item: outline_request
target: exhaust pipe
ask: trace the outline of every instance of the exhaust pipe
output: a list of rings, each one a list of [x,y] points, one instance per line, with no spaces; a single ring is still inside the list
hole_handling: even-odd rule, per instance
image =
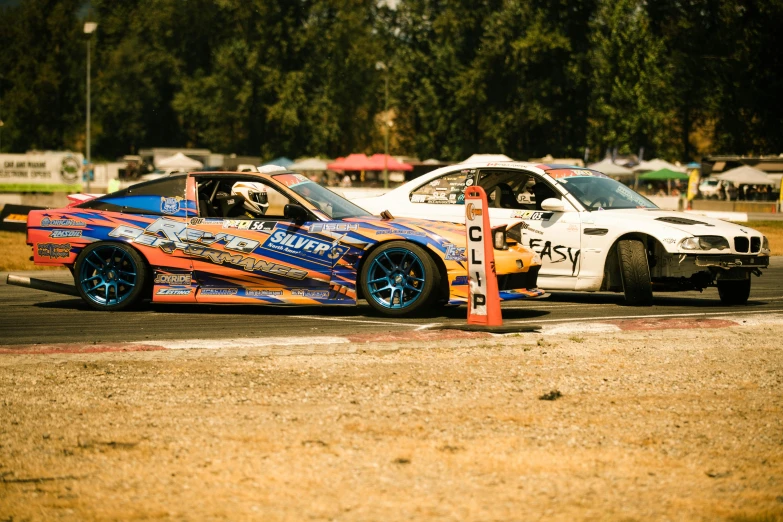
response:
[[[75,286],[66,284],[31,278],[9,274],[7,277],[7,284],[10,285],[25,287],[45,291],[80,297],[80,296]]]

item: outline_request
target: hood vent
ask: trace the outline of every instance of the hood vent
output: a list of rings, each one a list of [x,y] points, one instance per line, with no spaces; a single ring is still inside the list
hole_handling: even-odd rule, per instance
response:
[[[710,224],[699,221],[681,217],[662,217],[656,218],[656,220],[672,224],[681,225],[696,225],[715,226]]]

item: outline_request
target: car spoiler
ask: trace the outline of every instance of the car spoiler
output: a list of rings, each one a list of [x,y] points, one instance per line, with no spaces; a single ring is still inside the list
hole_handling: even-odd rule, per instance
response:
[[[95,199],[104,195],[105,194],[89,194],[81,193],[79,194],[71,194],[67,196],[69,202],[68,207],[73,207],[79,204]]]

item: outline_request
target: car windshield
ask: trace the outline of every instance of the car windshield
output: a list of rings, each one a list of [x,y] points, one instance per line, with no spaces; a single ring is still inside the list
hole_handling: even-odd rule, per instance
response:
[[[649,200],[618,181],[607,177],[591,175],[577,175],[560,179],[557,181],[588,210],[603,210],[637,208],[657,209],[656,205]]]
[[[272,176],[278,181],[286,185],[294,192],[308,201],[331,219],[335,220],[358,217],[367,217],[372,215],[331,190],[311,181],[301,174],[286,173]]]

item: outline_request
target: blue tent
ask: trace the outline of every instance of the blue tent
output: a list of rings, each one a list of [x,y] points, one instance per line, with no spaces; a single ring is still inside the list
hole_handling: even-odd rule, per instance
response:
[[[263,165],[275,165],[287,168],[294,163],[290,158],[284,157],[279,157],[271,160],[262,164]]]

